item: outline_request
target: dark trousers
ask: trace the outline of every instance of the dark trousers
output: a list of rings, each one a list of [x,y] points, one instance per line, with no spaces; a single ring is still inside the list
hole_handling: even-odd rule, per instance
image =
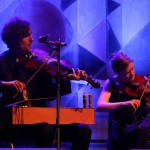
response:
[[[83,124],[71,124],[67,125],[61,125],[60,128],[60,135],[61,141],[71,141],[72,143],[72,145],[71,150],[88,150],[91,139],[92,130],[91,132],[91,130],[87,125]]]
[[[150,149],[150,143],[149,145],[150,137],[150,133],[149,129],[143,129],[136,127],[132,127],[129,129],[128,127],[128,132],[125,133],[116,140],[110,140],[109,138],[107,145],[107,150],[123,150],[140,149]]]
[[[53,144],[56,133],[56,130],[55,125],[51,125],[46,123],[39,123],[37,124],[20,125],[16,125],[0,126],[0,141],[4,141],[13,142],[15,143],[15,141],[26,141],[33,142],[36,146],[38,148],[46,148],[53,147],[54,143]],[[72,145],[71,150],[88,150],[91,138],[91,130],[87,125],[81,124],[71,124],[67,125],[60,125],[60,137],[62,142],[67,141],[73,142],[72,143]]]
[[[32,142],[34,143],[36,147],[41,148],[47,148],[52,146],[52,143],[54,135],[52,126],[46,123],[39,123],[37,124],[16,125],[1,125],[0,128],[0,141],[4,141],[16,143],[14,142],[18,141]]]

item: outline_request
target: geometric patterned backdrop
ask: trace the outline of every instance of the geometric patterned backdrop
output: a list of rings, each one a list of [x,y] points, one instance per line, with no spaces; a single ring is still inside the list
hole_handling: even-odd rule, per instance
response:
[[[61,49],[61,57],[70,61],[73,67],[83,69],[90,75],[91,75],[103,85],[103,81],[113,74],[109,65],[109,59],[112,52],[123,51],[132,57],[135,63],[135,71],[143,75],[149,76],[150,72],[150,61],[149,57],[150,53],[149,49],[150,37],[150,1],[148,0],[101,0],[5,0],[0,3],[0,32],[4,24],[8,19],[14,16],[20,16],[30,21],[33,29],[33,35],[34,39],[33,48],[37,47],[45,50],[49,52],[53,51],[46,46],[46,45],[38,43],[38,37],[46,34],[50,34],[50,40],[54,41],[59,39],[62,41],[67,43],[67,46]],[[93,107],[96,107],[97,100],[101,90],[101,88],[97,89],[91,89],[90,86],[86,86],[86,81],[72,81],[72,93],[62,97],[61,104],[62,107],[82,107],[82,96],[84,92],[87,93],[92,92],[93,96]],[[105,126],[107,125],[107,114],[100,113],[96,113],[96,125],[92,126],[93,132],[93,139],[103,139],[108,137],[106,133],[107,129]],[[0,37],[0,53],[7,49]],[[55,105],[55,101],[48,105]]]

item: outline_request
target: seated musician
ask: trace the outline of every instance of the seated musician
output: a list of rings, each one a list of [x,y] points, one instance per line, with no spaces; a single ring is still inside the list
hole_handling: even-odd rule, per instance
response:
[[[57,97],[57,90],[56,85],[52,85],[52,78],[46,71],[41,69],[26,87],[26,83],[33,74],[35,70],[19,64],[18,60],[22,58],[31,58],[33,55],[31,49],[32,44],[33,40],[32,34],[32,30],[29,22],[25,20],[16,17],[10,20],[4,27],[2,31],[2,38],[5,43],[9,49],[0,55],[0,66],[1,70],[0,75],[0,90],[2,93],[2,97],[0,102],[2,110],[6,109],[2,107],[17,101],[21,101],[24,99],[37,99],[36,101],[31,101],[27,104],[30,106],[34,106],[41,107],[46,106],[46,100],[37,100],[40,98]],[[47,123],[43,123],[23,125],[10,125],[6,126],[5,123],[0,128],[0,140],[3,140],[3,136],[7,140],[14,141],[16,140],[31,141],[35,143],[37,147],[52,147],[55,133],[55,128],[51,125]],[[68,140],[72,142],[71,150],[88,150],[91,138],[91,129],[87,125],[81,124],[70,124],[68,125],[64,125],[60,127],[60,132],[61,130],[60,136],[61,140]],[[72,79],[78,80],[87,78],[87,75],[85,71],[77,69],[77,71],[73,70],[73,73],[67,74],[64,79],[61,79],[61,94],[65,94],[71,91],[70,88],[70,84],[69,80]],[[16,96],[13,96],[17,93],[20,93]],[[35,54],[37,58],[39,54]],[[7,122],[7,118],[3,119]]]
[[[138,93],[137,96],[133,96],[132,91],[136,91],[137,90],[132,90],[131,86],[132,88],[133,83],[138,83],[134,85],[137,86],[135,85],[139,86],[138,82],[141,83],[141,78],[142,76],[144,80],[145,79],[143,76],[135,74],[133,60],[125,54],[121,52],[113,55],[112,54],[111,61],[111,66],[115,74],[111,79],[107,79],[105,83],[104,84],[102,91],[98,100],[97,108],[99,112],[100,111],[105,112],[103,111],[109,112],[109,123],[108,140],[107,147],[108,145],[108,150],[129,150],[139,148],[150,148],[150,144],[149,146],[148,142],[150,139],[149,132],[150,126],[147,128],[139,126],[142,120],[143,116],[144,118],[149,113],[148,109],[144,109],[148,106],[149,102],[145,101],[144,98],[140,100]],[[138,80],[139,77],[139,82]]]

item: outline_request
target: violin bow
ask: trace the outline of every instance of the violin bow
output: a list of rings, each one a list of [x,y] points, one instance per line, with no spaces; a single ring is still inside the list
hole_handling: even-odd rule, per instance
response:
[[[56,54],[56,51],[55,51],[50,55],[49,56],[45,61],[44,63],[43,61],[43,63],[34,73],[28,80],[25,84],[26,87],[31,81],[38,73],[42,68],[53,56],[54,55]],[[21,93],[16,93],[13,97],[14,100],[18,95],[19,94]],[[24,88],[24,90],[25,90],[25,89]]]
[[[140,100],[141,101],[144,95],[146,89],[150,80],[150,75],[147,81],[143,91],[141,95]]]

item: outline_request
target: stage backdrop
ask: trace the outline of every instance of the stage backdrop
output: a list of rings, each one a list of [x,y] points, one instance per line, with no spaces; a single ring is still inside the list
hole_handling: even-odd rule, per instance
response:
[[[150,37],[150,0],[76,0],[5,0],[0,3],[0,31],[1,31],[5,22],[12,17],[16,16],[25,18],[30,21],[33,29],[33,35],[34,39],[33,48],[40,48],[50,53],[54,50],[38,42],[38,37],[43,35],[50,34],[50,40],[55,41],[59,40],[68,44],[61,49],[61,58],[69,60],[74,68],[78,68],[86,70],[87,74],[92,76],[93,78],[101,83],[101,88],[97,89],[91,89],[90,84],[88,87],[85,81],[78,82],[72,81],[72,93],[61,98],[61,107],[83,107],[82,101],[83,93],[89,94],[90,91],[93,96],[93,107],[96,108],[96,104],[104,81],[113,74],[110,68],[109,61],[111,53],[121,51],[126,53],[134,59],[136,72],[149,77],[150,71],[150,61],[149,57],[150,53],[149,49]],[[92,139],[107,139],[107,113],[96,113],[96,125],[91,125],[92,131],[93,129]],[[4,52],[7,48],[0,38],[0,52]],[[55,106],[56,101],[54,101],[48,105]]]

